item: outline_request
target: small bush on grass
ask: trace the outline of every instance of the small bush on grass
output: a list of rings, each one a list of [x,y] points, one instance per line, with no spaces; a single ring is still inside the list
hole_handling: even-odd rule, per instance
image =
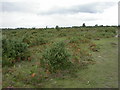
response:
[[[86,39],[90,39],[94,38],[95,35],[92,33],[87,33],[85,37]]]
[[[23,43],[21,42],[23,41],[17,40],[13,40],[3,39],[2,42],[2,50],[3,48],[2,52],[3,56],[2,66],[10,66],[14,64],[12,63],[16,63],[14,62],[27,59],[29,59],[30,55],[29,57],[29,54],[27,50],[27,46],[28,48],[27,44]]]
[[[79,43],[79,39],[77,37],[73,37],[70,39],[70,43]]]
[[[62,37],[66,36],[66,34],[62,32],[63,33],[58,34],[58,37]]]
[[[32,43],[30,38],[26,36],[24,37],[22,38],[24,39],[22,39],[24,43],[29,44],[27,45],[31,45],[31,43]]]
[[[89,43],[91,41],[85,37],[73,37],[70,39],[70,43]]]
[[[111,30],[105,31],[107,30],[100,32],[96,33],[95,37],[96,35],[96,37],[107,38],[113,37],[117,34],[113,31],[109,31]]]
[[[24,37],[23,40],[23,42],[28,44],[29,46],[33,46],[45,44],[47,43],[47,39],[46,41],[45,39],[41,37],[39,38],[35,38],[31,39],[27,37]]]
[[[37,38],[36,40],[36,44],[39,45],[41,45],[47,43],[47,40],[46,40],[42,38]]]
[[[48,73],[48,71],[51,72],[55,72],[61,70],[69,69],[69,68],[71,65],[72,64],[69,59],[70,55],[66,50],[65,48],[65,44],[62,42],[58,42],[60,43],[55,43],[51,48],[47,49],[45,53],[43,55],[43,60],[41,60],[41,64],[43,68],[45,68]]]

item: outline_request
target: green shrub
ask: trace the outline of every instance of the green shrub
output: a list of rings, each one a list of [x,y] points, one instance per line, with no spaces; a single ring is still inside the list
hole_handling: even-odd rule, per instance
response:
[[[104,38],[108,38],[113,37],[117,34],[116,33],[117,28],[109,27],[106,28],[106,27],[102,28],[97,28],[97,31],[95,36],[97,37]]]
[[[79,37],[73,37],[70,39],[70,43],[89,43],[91,41],[85,37],[81,36]]]
[[[41,45],[47,43],[47,42],[48,41],[43,38],[37,38],[36,40],[36,44],[39,45]]]
[[[63,33],[58,34],[59,37],[63,37],[67,35],[66,34],[62,32]]]
[[[38,38],[32,38],[32,39],[28,37],[24,37],[23,40],[23,42],[28,44],[30,46],[41,45],[47,43],[47,42],[48,41],[43,38],[42,37]]]
[[[103,29],[105,33],[106,32],[116,34],[116,29],[112,27],[107,28]]]
[[[70,39],[70,43],[79,43],[79,39],[77,37],[73,37]]]
[[[22,39],[24,43],[28,44],[29,45],[32,43],[29,37],[25,36],[26,37],[22,37],[24,38]]]
[[[5,65],[9,66],[14,64],[12,63],[15,63],[17,61],[23,60],[27,58],[28,56],[29,58],[29,53],[27,51],[27,44],[21,42],[23,41],[19,40],[13,40],[3,39],[2,42],[2,47],[3,61],[2,60],[3,66],[7,66]]]
[[[91,39],[94,38],[94,34],[90,33],[86,34],[85,38],[87,39]]]
[[[114,33],[110,32],[101,32],[96,34],[98,35],[96,36],[103,38],[107,38],[114,37],[116,35]]]
[[[50,71],[51,72],[56,72],[58,70],[63,70],[68,69],[71,65],[71,63],[69,59],[70,55],[66,50],[65,48],[65,44],[62,42],[57,43],[53,44],[53,46],[51,48],[47,49],[45,53],[43,55],[43,60],[41,60],[41,64],[44,69],[45,67],[45,69]]]

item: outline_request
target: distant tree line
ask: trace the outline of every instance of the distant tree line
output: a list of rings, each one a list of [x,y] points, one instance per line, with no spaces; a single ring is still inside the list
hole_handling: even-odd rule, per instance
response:
[[[112,26],[106,25],[106,26],[95,24],[95,26],[86,26],[85,22],[84,24],[83,22],[82,26],[78,26],[64,27],[59,27],[57,24],[55,27],[49,28],[47,26],[44,28],[34,28],[36,27],[28,28],[22,28],[24,27],[16,28],[2,28],[2,30],[25,30],[23,29],[27,30],[25,29],[32,30],[44,30],[51,29],[55,29],[59,31],[61,29],[74,28],[76,28],[87,27],[85,28],[89,27],[87,28],[94,27],[120,27],[120,25],[117,26],[113,25]]]

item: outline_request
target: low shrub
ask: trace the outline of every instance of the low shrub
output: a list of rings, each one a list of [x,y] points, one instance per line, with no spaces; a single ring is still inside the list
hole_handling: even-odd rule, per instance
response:
[[[87,38],[82,36],[80,37],[73,37],[70,39],[70,43],[89,43],[91,41]]]
[[[67,35],[65,33],[61,33],[57,35],[60,37],[63,37]]]
[[[114,33],[108,32],[100,32],[102,33],[97,33],[97,36],[103,38],[107,38],[114,37],[116,35]]]
[[[71,65],[72,64],[69,59],[70,57],[70,55],[65,48],[65,44],[62,42],[58,42],[60,43],[54,43],[52,47],[46,50],[46,51],[43,55],[43,59],[41,60],[41,64],[43,68],[45,68],[47,72],[55,72],[59,70],[63,70],[68,69]]]
[[[94,34],[90,33],[86,34],[85,38],[87,39],[91,39],[94,38]]]
[[[21,40],[23,40],[23,42],[29,45],[32,43],[29,37],[25,37]]]
[[[73,37],[70,39],[70,43],[79,43],[79,39],[77,37]]]
[[[2,50],[3,58],[2,65],[5,66],[10,66],[14,64],[12,63],[16,63],[14,62],[27,59],[30,57],[28,51],[27,50],[27,46],[28,48],[27,44],[24,43],[20,40],[15,40],[3,39],[2,42]]]
[[[37,38],[36,40],[36,44],[39,45],[41,45],[47,43],[47,40],[46,40],[42,38]]]
[[[32,39],[25,37],[24,39],[23,37],[23,42],[29,44],[27,45],[32,46],[41,45],[47,43],[47,42],[48,41],[41,37],[39,38],[32,38]]]

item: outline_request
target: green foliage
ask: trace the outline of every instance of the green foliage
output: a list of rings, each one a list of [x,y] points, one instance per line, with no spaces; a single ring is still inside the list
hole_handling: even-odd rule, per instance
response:
[[[24,59],[29,56],[29,53],[27,51],[27,44],[23,43],[21,43],[23,42],[19,40],[15,40],[3,39],[2,42],[2,47],[3,51],[2,49],[3,58],[3,62],[2,60],[3,66],[8,65],[9,66],[14,64],[12,63],[16,63],[14,62]]]
[[[103,57],[109,58],[104,55],[108,55],[111,56],[115,54],[105,54],[108,46],[110,52],[112,47],[110,43],[115,41],[114,40],[116,39],[115,43],[117,40],[117,38],[110,38],[116,35],[117,27],[100,27],[98,26],[94,27],[90,27],[86,26],[86,27],[61,28],[57,27],[56,29],[49,29],[51,28],[43,29],[34,29],[36,30],[29,29],[3,30],[2,34],[6,36],[7,39],[3,39],[3,42],[8,42],[3,44],[6,48],[7,46],[7,52],[4,48],[5,52],[3,55],[2,60],[3,66],[12,66],[10,67],[3,67],[3,87],[13,86],[14,87],[32,87],[30,88],[37,87],[45,87],[45,83],[46,85],[50,84],[55,87],[61,87],[65,83],[61,84],[57,78],[62,78],[60,81],[63,82],[63,79],[69,83],[71,80],[78,80],[82,82],[75,87],[79,87],[79,85],[84,86],[84,84],[80,84],[84,82],[85,82],[84,77],[87,81],[89,78],[93,78],[90,80],[95,80],[93,79],[97,78],[92,76],[97,72],[95,71],[99,71],[98,64],[104,68],[103,65],[104,64],[102,59],[104,59]],[[21,61],[23,62],[14,63],[20,60],[28,60],[29,54],[30,56],[29,51],[31,54],[32,60],[31,62],[27,62]],[[95,83],[86,84],[87,86],[85,87],[92,87],[92,84],[97,83],[93,81]],[[94,64],[96,59],[98,61],[102,62],[100,63],[96,62],[95,66],[89,64]],[[54,76],[54,80],[52,82],[58,82],[56,83],[52,83],[51,84],[51,80]],[[53,42],[58,42],[60,43],[56,43],[51,46]],[[78,77],[73,78],[74,74],[75,75],[79,76]],[[103,60],[105,61],[109,63],[109,60]],[[92,73],[88,72],[93,69]],[[112,58],[111,58],[111,60],[116,60]],[[83,68],[89,68],[85,70]],[[15,52],[19,52],[20,53],[18,54]],[[80,71],[78,75],[78,72],[75,71]],[[64,42],[59,42],[59,41],[63,41]],[[108,69],[110,68],[107,65]],[[103,50],[105,51],[103,54]],[[90,65],[90,67],[86,66]],[[110,71],[108,70],[106,69],[106,71]],[[46,50],[44,53],[45,48]],[[21,49],[22,53],[20,51]],[[68,49],[69,53],[67,51]],[[58,30],[61,29],[60,31]],[[17,40],[12,40],[15,39]],[[24,49],[22,48],[25,47]],[[75,86],[70,86],[73,87]],[[69,78],[69,82],[68,81]]]
[[[41,38],[36,38],[34,42],[32,42],[31,46],[32,44],[32,46],[45,44],[47,43],[47,39],[46,41],[45,39],[40,37]]]
[[[90,41],[88,38],[80,36],[81,37],[73,37],[70,39],[70,43],[89,43]]]
[[[48,68],[50,72],[56,72],[58,70],[64,70],[69,68],[71,64],[71,62],[69,60],[70,54],[66,51],[65,46],[66,45],[62,42],[58,42],[60,43],[55,43],[52,47],[47,50],[46,51],[43,55],[43,60],[41,60],[41,63],[42,67],[46,68],[48,71]]]
[[[73,37],[70,39],[70,43],[79,43],[79,39],[77,37]]]
[[[63,33],[58,34],[59,38],[60,37],[68,36],[66,34],[62,32]]]
[[[114,33],[106,32],[100,32],[95,35],[98,37],[103,38],[107,38],[114,37],[116,35]]]
[[[89,39],[93,39],[94,37],[93,33],[90,33],[86,34],[87,35],[83,38]]]
[[[47,39],[46,41],[45,39],[41,37],[33,38],[28,37],[24,37],[23,40],[23,42],[28,44],[29,46],[33,46],[45,44],[47,43]]]
[[[42,45],[42,44],[46,44],[47,42],[48,41],[43,38],[37,38],[36,41],[36,43]]]

